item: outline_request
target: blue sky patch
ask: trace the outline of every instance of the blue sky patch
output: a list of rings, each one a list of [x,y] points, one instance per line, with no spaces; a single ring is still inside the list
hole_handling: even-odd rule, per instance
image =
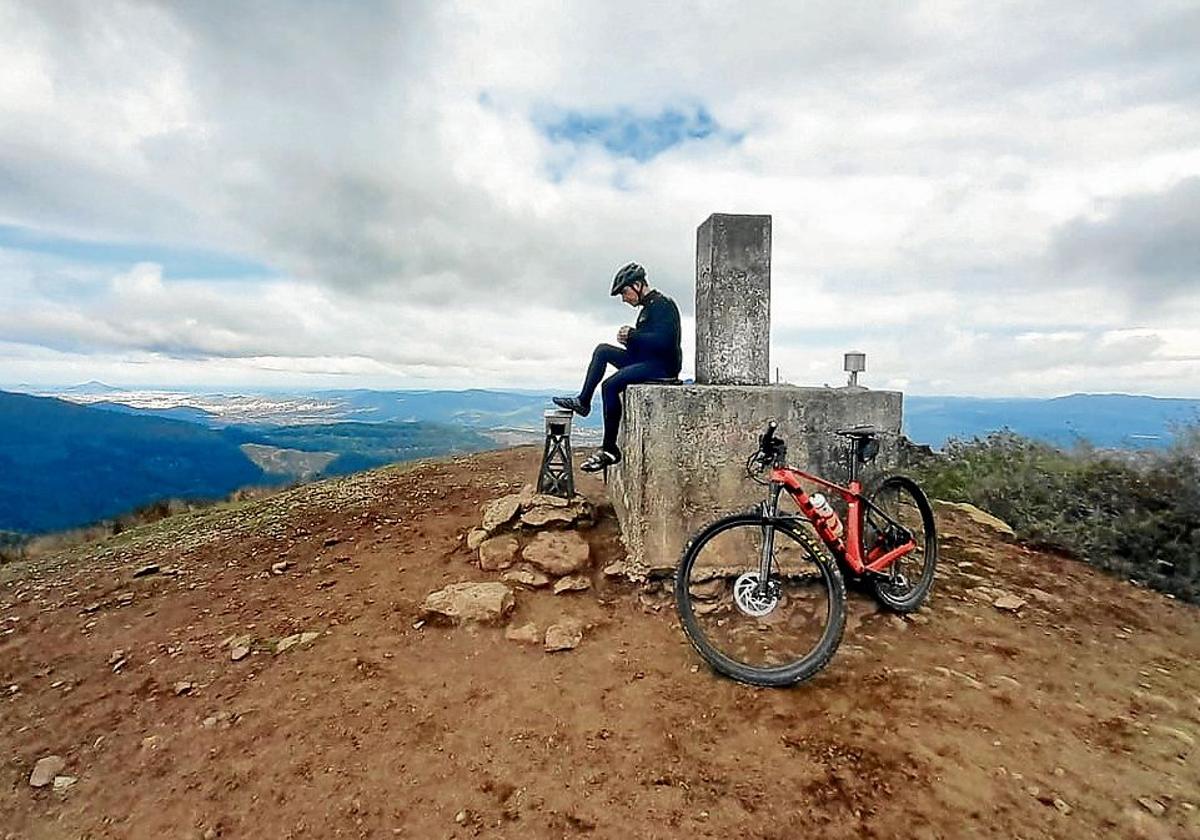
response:
[[[666,108],[656,115],[640,114],[626,108],[610,112],[557,111],[534,118],[535,122],[545,135],[553,141],[570,143],[578,146],[599,145],[615,156],[632,158],[640,163],[648,161],[666,150],[689,141],[717,138],[732,144],[741,140],[742,135],[722,127],[702,105],[688,108]]]
[[[162,265],[164,276],[177,278],[200,279],[217,279],[274,276],[276,272],[266,265],[233,255],[203,250],[147,243],[94,241],[55,236],[18,226],[0,225],[0,248],[56,256],[70,261],[126,267],[141,262],[150,262]]]

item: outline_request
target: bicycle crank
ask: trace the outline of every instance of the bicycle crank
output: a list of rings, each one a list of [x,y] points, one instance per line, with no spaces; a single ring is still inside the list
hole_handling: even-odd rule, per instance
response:
[[[760,590],[759,581],[759,572],[745,572],[734,581],[734,601],[739,610],[745,615],[756,618],[765,616],[771,613],[779,603],[780,597],[779,588],[777,582],[768,580],[766,587]]]

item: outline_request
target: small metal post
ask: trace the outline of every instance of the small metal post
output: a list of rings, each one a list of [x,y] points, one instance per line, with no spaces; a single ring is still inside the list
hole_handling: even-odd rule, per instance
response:
[[[544,452],[538,480],[538,492],[567,498],[571,498],[575,493],[570,436],[573,415],[571,411],[561,410],[549,410],[544,413],[546,433]]]
[[[866,354],[858,351],[852,351],[844,354],[844,370],[849,373],[847,387],[854,388],[858,387],[857,377],[858,373],[866,370]]]

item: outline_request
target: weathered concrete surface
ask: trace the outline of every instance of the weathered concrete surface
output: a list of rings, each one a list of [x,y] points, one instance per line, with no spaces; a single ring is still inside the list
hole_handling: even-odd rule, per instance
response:
[[[697,229],[696,287],[696,381],[701,384],[726,385],[765,385],[769,383],[771,220],[770,215],[741,215],[713,214]]]
[[[636,576],[673,571],[687,537],[719,514],[745,508],[764,499],[766,490],[745,477],[745,461],[756,449],[758,436],[769,420],[776,419],[789,448],[789,464],[844,484],[846,473],[844,442],[833,430],[847,426],[870,423],[884,430],[877,462],[862,469],[860,476],[864,481],[895,463],[902,412],[902,394],[898,392],[783,386],[746,387],[636,385],[626,390],[624,420],[619,444],[624,457],[610,482],[610,492],[629,557],[626,571]]]

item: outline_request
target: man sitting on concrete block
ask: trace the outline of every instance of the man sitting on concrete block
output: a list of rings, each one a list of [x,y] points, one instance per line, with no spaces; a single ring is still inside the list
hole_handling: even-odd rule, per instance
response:
[[[602,384],[604,434],[601,448],[580,466],[584,471],[595,472],[620,462],[621,455],[616,443],[622,409],[622,395],[627,386],[654,380],[677,378],[682,362],[680,317],[678,307],[672,299],[648,286],[644,269],[636,263],[629,263],[618,271],[613,281],[610,295],[620,295],[625,303],[641,309],[635,327],[622,326],[616,338],[623,348],[603,343],[595,348],[580,394],[576,397],[553,397],[554,404],[585,416],[589,415],[594,392],[610,364],[618,370]]]

